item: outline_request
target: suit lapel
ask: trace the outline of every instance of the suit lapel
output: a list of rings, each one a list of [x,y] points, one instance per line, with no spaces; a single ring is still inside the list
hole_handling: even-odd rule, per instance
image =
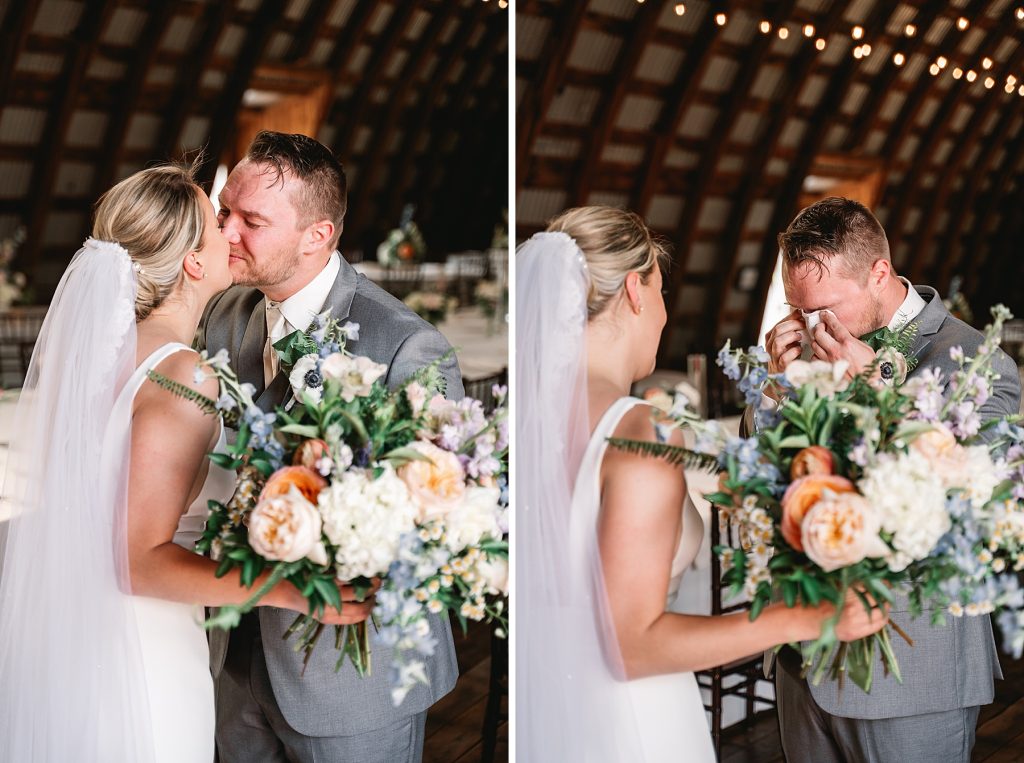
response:
[[[919,359],[923,358],[932,341],[931,337],[939,331],[949,314],[934,288],[926,286],[914,286],[927,303],[919,316],[911,321],[918,323],[918,331],[910,354]],[[920,363],[917,368],[921,367]]]
[[[237,360],[238,375],[241,382],[252,384],[258,392],[262,392],[264,388],[263,351],[267,338],[265,298],[261,298],[254,307],[250,315],[243,333],[241,341],[234,355]]]

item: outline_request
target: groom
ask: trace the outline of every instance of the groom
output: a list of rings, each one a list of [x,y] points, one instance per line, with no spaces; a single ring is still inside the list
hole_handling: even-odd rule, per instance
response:
[[[256,386],[256,403],[266,411],[284,402],[290,387],[271,345],[294,330],[305,330],[315,315],[331,307],[331,317],[360,324],[358,340],[348,342],[348,350],[389,366],[385,382],[391,389],[451,349],[442,335],[390,295],[362,277],[340,255],[337,248],[346,209],[346,179],[342,166],[325,146],[306,136],[260,131],[221,192],[218,219],[230,246],[230,266],[235,285],[211,302],[202,324],[199,342],[212,353],[226,347],[242,381]],[[373,675],[361,680],[348,663],[335,673],[336,652],[328,643],[319,645],[303,674],[302,658],[283,637],[296,613],[262,606],[230,633],[211,631],[211,669],[215,679],[217,710],[216,741],[220,763],[290,761],[358,761],[362,763],[403,763],[421,760],[427,708],[453,688],[458,672],[448,618],[431,616],[431,633],[438,643],[433,657],[427,660],[428,684],[415,687],[397,709],[391,705],[388,670],[391,650],[373,640]],[[450,358],[442,366],[449,397],[462,398],[463,389],[457,363]]]
[[[800,677],[800,655],[788,646],[779,651],[776,686],[782,743],[788,763],[933,763],[969,763],[980,706],[993,701],[995,678],[1002,678],[989,616],[947,618],[946,627],[930,627],[928,612],[911,621],[905,597],[898,596],[889,616],[914,640],[912,649],[900,638],[893,639],[904,683],[886,675],[877,656],[870,696],[848,680],[842,686],[828,680],[815,687]],[[933,287],[912,285],[894,272],[884,230],[869,210],[856,201],[830,197],[805,208],[779,237],[784,288],[793,312],[771,330],[766,340],[771,372],[781,372],[802,353],[801,338],[806,335],[802,312],[821,311],[821,323],[814,328],[811,347],[816,357],[830,362],[849,361],[851,376],[871,365],[877,351],[859,338],[883,327],[896,331],[915,323],[918,332],[909,352],[920,361],[914,372],[937,367],[946,380],[956,368],[949,349],[959,346],[970,359],[984,339],[981,333],[949,314]],[[981,422],[1018,413],[1021,389],[1016,365],[1003,352],[992,363],[999,376],[992,395],[980,411]]]

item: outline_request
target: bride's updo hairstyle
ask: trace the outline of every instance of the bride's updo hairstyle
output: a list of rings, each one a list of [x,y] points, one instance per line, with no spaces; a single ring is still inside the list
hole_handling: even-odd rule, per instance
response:
[[[136,318],[140,322],[164,302],[184,277],[182,266],[185,254],[201,249],[205,228],[202,189],[194,182],[194,168],[166,165],[139,171],[109,189],[97,202],[92,237],[96,239],[117,242],[128,252],[136,269],[138,287],[135,306]]]
[[[605,206],[586,206],[566,210],[550,221],[546,230],[550,232],[562,232],[573,238],[586,258],[590,284],[587,298],[588,318],[592,319],[601,314],[612,300],[623,291],[626,276],[631,272],[637,272],[645,285],[656,267],[667,268],[670,258],[663,242],[648,229],[639,215],[622,209]]]

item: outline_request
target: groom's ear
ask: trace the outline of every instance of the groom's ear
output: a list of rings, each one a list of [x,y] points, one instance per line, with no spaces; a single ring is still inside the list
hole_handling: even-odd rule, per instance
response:
[[[307,227],[305,235],[306,242],[309,249],[319,249],[329,244],[334,235],[335,229],[334,223],[325,219],[313,223]]]
[[[892,267],[890,262],[885,259],[878,259],[873,263],[869,272],[869,284],[874,290],[879,291],[885,286],[892,273]]]

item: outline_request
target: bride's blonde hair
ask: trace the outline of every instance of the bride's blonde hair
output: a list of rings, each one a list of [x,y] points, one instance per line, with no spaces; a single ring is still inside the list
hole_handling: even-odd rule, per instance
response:
[[[136,319],[140,321],[161,305],[183,279],[182,265],[186,254],[201,249],[205,228],[203,201],[204,191],[194,182],[194,165],[190,167],[174,165],[159,166],[140,171],[123,180],[104,193],[97,202],[92,236],[97,239],[117,242],[126,250],[137,267],[138,285],[135,307]]]
[[[551,220],[547,227],[547,232],[562,232],[572,237],[585,256],[589,273],[588,318],[592,319],[602,313],[614,297],[621,293],[628,272],[637,272],[645,285],[655,267],[667,268],[670,258],[662,240],[650,231],[639,215],[622,209],[605,206],[586,206],[566,210]]]

